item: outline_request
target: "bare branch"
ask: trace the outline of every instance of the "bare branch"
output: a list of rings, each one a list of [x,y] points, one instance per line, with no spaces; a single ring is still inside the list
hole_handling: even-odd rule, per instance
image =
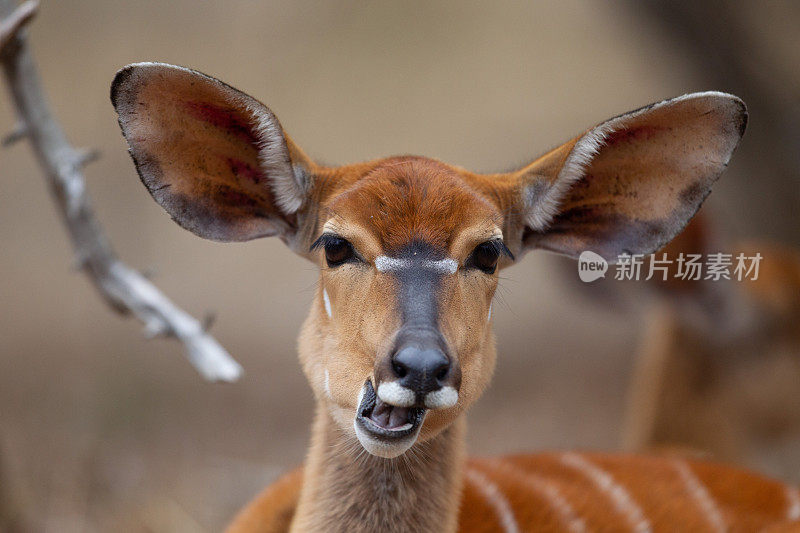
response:
[[[133,314],[144,324],[147,336],[171,336],[183,342],[189,360],[207,380],[235,381],[243,370],[207,331],[203,324],[175,305],[141,274],[123,263],[118,259],[94,214],[86,190],[82,167],[98,156],[95,152],[77,150],[70,145],[63,131],[51,112],[44,95],[34,61],[24,37],[18,31],[36,12],[36,2],[27,2],[14,10],[14,0],[0,0],[0,44],[4,46],[0,60],[20,121],[43,170],[74,247],[77,267],[84,271],[110,305],[119,312]]]
[[[100,151],[96,149],[89,149],[87,150],[79,150],[77,156],[78,156],[75,162],[76,165],[82,168],[85,167],[91,163],[97,161],[100,157]]]
[[[25,125],[21,123],[17,123],[13,130],[4,136],[0,142],[1,147],[8,147],[20,140],[26,136],[27,132]]]
[[[0,53],[2,53],[6,46],[17,36],[19,32],[36,14],[38,10],[38,2],[30,0],[24,3],[11,12],[0,23]]]

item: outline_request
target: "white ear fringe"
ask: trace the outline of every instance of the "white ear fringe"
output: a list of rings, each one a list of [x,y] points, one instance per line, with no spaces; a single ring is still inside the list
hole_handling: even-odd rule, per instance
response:
[[[536,195],[534,190],[526,191],[525,199],[526,215],[526,222],[532,230],[541,231],[548,227],[559,211],[561,202],[573,184],[584,176],[586,170],[593,159],[598,154],[608,135],[614,131],[612,120],[590,130],[578,140],[566,160],[555,181],[540,194]]]
[[[590,164],[604,145],[610,133],[623,129],[626,122],[647,113],[666,106],[697,98],[718,97],[739,101],[736,96],[716,91],[708,91],[687,94],[674,98],[661,101],[613,118],[589,130],[578,140],[567,158],[555,181],[545,188],[543,192],[536,191],[537,184],[530,185],[524,195],[526,223],[534,230],[541,231],[547,228],[559,211],[561,203],[572,185],[583,177]]]
[[[303,168],[292,164],[284,134],[279,122],[275,116],[267,107],[243,93],[234,93],[229,96],[232,103],[238,106],[244,106],[255,121],[254,129],[255,135],[258,140],[258,158],[275,198],[278,209],[284,214],[289,215],[298,211],[305,202],[306,195],[310,187],[310,177]]]
[[[266,173],[280,211],[288,215],[297,212],[303,205],[309,185],[309,176],[301,167],[292,164],[282,129],[276,117],[268,109],[266,114],[261,110],[256,109],[252,106],[248,106],[251,113],[257,118],[258,122],[255,128],[259,139],[259,160]]]

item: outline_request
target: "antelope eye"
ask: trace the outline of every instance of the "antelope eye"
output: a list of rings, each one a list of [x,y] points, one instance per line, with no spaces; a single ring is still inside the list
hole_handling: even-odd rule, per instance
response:
[[[494,241],[489,241],[478,245],[472,253],[467,263],[468,265],[479,269],[488,274],[492,274],[495,272],[500,253],[499,247]]]
[[[336,237],[330,237],[325,239],[324,246],[326,260],[329,267],[333,267],[338,266],[354,258],[355,254],[352,245],[347,240]]]

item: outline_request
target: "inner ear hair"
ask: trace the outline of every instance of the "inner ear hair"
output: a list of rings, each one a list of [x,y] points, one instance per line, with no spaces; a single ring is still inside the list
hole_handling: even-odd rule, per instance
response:
[[[566,147],[572,145],[564,160],[554,180],[537,174],[526,176],[528,184],[525,188],[524,205],[525,220],[530,229],[541,232],[547,228],[558,213],[563,199],[573,185],[585,175],[587,169],[606,141],[606,137],[614,131],[613,121],[609,121],[589,130],[582,136],[572,142],[555,149],[552,153],[562,153]],[[523,177],[527,174],[523,170]]]
[[[187,68],[160,63],[137,63],[125,67],[118,72],[112,84],[111,98],[119,117],[119,122],[140,176],[151,195],[180,225],[202,237],[220,241],[242,241],[277,234],[288,243],[293,243],[298,230],[298,212],[309,207],[314,165],[285,134],[277,118],[268,108],[252,97],[210,76]]]
[[[540,248],[575,257],[585,250],[591,250],[612,261],[622,254],[651,253],[666,244],[686,225],[710,192],[713,184],[725,168],[745,129],[747,115],[744,103],[735,96],[718,92],[689,94],[650,105],[608,120],[549,152],[515,174],[522,196],[520,200],[525,227],[522,249]]]

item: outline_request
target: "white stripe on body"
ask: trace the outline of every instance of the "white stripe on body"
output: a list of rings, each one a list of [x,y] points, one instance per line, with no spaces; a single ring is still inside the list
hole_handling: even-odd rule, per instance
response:
[[[562,463],[575,469],[586,477],[603,493],[608,495],[615,509],[627,519],[633,530],[639,533],[648,533],[652,531],[652,526],[645,516],[643,510],[634,500],[630,494],[623,486],[616,482],[610,474],[584,457],[574,452],[568,452],[561,455]]]
[[[515,517],[508,501],[497,486],[482,473],[474,469],[467,467],[465,470],[465,475],[467,479],[486,499],[494,510],[505,533],[521,533]]]
[[[560,491],[554,482],[532,472],[517,468],[501,459],[491,459],[492,466],[522,484],[532,492],[542,497],[549,505],[567,530],[573,533],[584,533],[588,531],[586,523]]]
[[[795,486],[786,486],[785,493],[787,501],[787,509],[786,516],[789,521],[800,521],[800,492]]]
[[[680,476],[688,493],[699,506],[712,529],[722,532],[727,531],[727,526],[720,510],[717,504],[701,481],[692,470],[690,466],[684,461],[676,460],[674,465]]]

